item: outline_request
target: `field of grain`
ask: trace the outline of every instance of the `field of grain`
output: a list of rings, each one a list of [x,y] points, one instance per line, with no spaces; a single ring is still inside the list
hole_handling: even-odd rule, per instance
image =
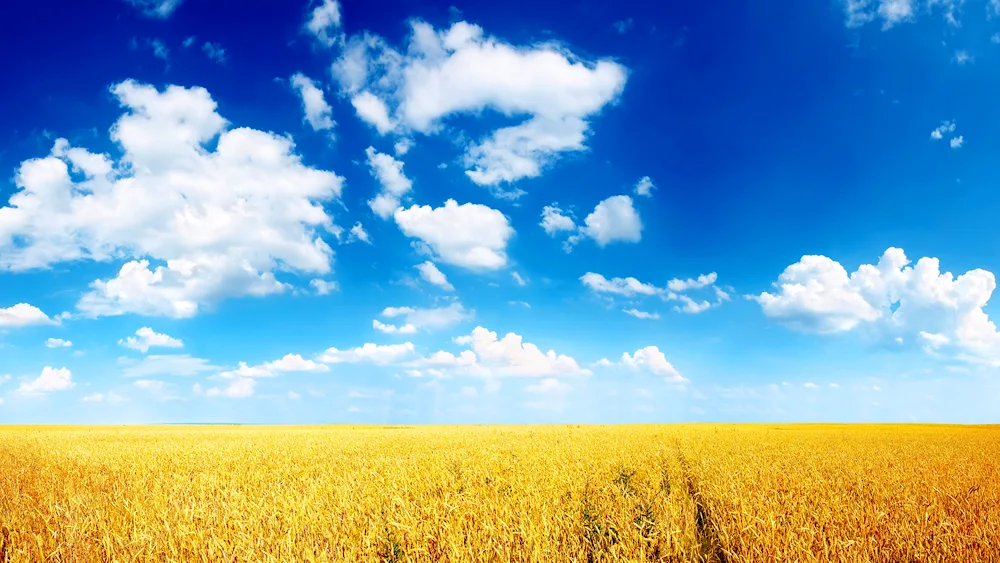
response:
[[[0,427],[0,558],[1,562],[376,561],[680,561],[727,562],[774,561],[997,561],[1000,557],[1000,429],[986,426],[681,425],[677,426],[394,427]]]

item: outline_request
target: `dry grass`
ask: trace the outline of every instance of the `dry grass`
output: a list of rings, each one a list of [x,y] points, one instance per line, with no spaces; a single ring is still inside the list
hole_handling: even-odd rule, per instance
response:
[[[328,561],[841,561],[845,562],[984,561],[1000,560],[1000,429],[981,427],[908,426],[694,426],[526,427],[0,427],[0,562]]]

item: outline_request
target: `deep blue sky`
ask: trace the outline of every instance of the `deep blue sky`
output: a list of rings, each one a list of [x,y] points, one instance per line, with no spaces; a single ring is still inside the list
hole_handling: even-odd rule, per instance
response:
[[[0,7],[0,72],[10,83],[0,97],[0,422],[462,422],[754,420],[868,420],[996,422],[1000,336],[988,318],[997,269],[995,163],[1000,19],[989,1],[880,0],[777,5],[622,2],[537,3],[282,2],[123,0],[91,4],[18,2]],[[362,92],[386,107],[384,127],[359,107]],[[78,165],[87,154],[109,164],[95,176]],[[277,165],[250,157],[262,145],[280,154]],[[354,83],[338,68],[359,59],[362,79]],[[395,198],[381,214],[370,200],[395,189]],[[544,215],[562,219],[563,230],[542,227]],[[369,57],[353,60],[367,36]],[[476,180],[477,168],[502,180]],[[416,310],[395,317],[387,306]],[[399,165],[403,176],[378,176]]]

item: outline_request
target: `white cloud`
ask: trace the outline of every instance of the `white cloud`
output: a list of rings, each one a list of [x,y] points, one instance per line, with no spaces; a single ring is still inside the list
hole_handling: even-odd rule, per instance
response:
[[[339,33],[338,33],[342,23],[340,5],[337,0],[322,0],[311,12],[304,28],[322,44],[327,47],[331,47],[335,45],[337,41]]]
[[[413,354],[415,350],[413,343],[408,342],[403,344],[383,345],[378,345],[371,343],[367,343],[360,347],[346,350],[339,350],[335,348],[329,348],[317,359],[321,362],[328,363],[355,363],[364,361],[383,365],[393,363]]]
[[[933,349],[937,349],[950,343],[951,339],[947,335],[941,334],[929,333],[925,331],[921,331],[917,334],[922,340],[927,342],[927,346]]]
[[[350,235],[348,241],[349,243],[358,240],[368,244],[372,244],[370,236],[363,227],[360,222],[356,222],[349,231]]]
[[[874,337],[914,342],[917,337],[933,350],[949,347],[959,359],[1000,366],[1000,334],[984,310],[996,286],[995,276],[989,271],[976,268],[956,277],[949,272],[941,273],[937,258],[923,257],[913,266],[901,248],[888,248],[876,265],[864,264],[849,275],[842,265],[824,256],[804,256],[799,262],[788,267],[775,284],[777,291],[773,294],[765,292],[753,298],[760,303],[765,314],[797,329],[823,333],[831,333],[862,329]]]
[[[418,365],[425,365],[441,367],[459,367],[476,365],[477,357],[475,353],[470,350],[464,350],[457,356],[449,352],[443,351],[439,351],[417,361]],[[470,337],[469,342],[472,342]]]
[[[569,356],[558,354],[553,350],[543,353],[535,344],[524,342],[521,336],[511,332],[498,340],[497,333],[480,326],[474,329],[470,335],[464,337],[456,338],[456,342],[469,345],[477,360],[477,365],[486,374],[509,376],[536,377],[558,375],[583,375],[590,374],[590,370],[581,368],[575,359]],[[466,356],[467,360],[473,356]]]
[[[774,294],[764,292],[754,298],[760,305],[767,316],[778,319],[801,330],[825,333],[843,332],[852,329],[861,323],[874,321],[882,315],[861,293],[858,286],[863,283],[862,276],[871,277],[866,273],[855,272],[856,281],[852,282],[842,265],[824,256],[806,255],[798,262],[786,268],[774,285],[778,291]],[[886,269],[894,269],[893,262],[898,258],[887,251],[883,260],[887,260]]]
[[[613,242],[639,242],[641,238],[642,224],[638,214],[634,208],[632,200],[629,196],[620,195],[610,197],[602,201],[595,207],[594,211],[585,218],[585,226],[581,227],[581,233],[592,238],[601,248]]]
[[[967,51],[963,50],[957,50],[954,54],[953,60],[957,64],[961,66],[974,61],[974,57]]]
[[[130,4],[147,16],[153,18],[167,19],[181,4],[184,0],[125,0]]]
[[[687,381],[674,367],[671,363],[667,361],[665,355],[659,350],[657,346],[647,346],[647,347],[637,350],[633,356],[626,352],[622,354],[621,365],[634,369],[645,369],[656,375],[664,376],[669,380],[675,382],[685,382]]]
[[[45,342],[45,346],[49,348],[53,348],[72,347],[72,342],[70,341],[57,338],[48,338]]]
[[[829,383],[828,386],[833,389],[836,389],[840,387],[841,386],[837,383]]]
[[[124,402],[128,400],[127,398],[113,391],[109,391],[107,394],[99,393],[95,393],[84,397],[80,400],[84,402],[101,403],[107,403],[112,404]]]
[[[208,397],[222,397],[239,399],[240,398],[247,398],[253,396],[255,392],[255,388],[257,383],[255,379],[247,378],[236,378],[229,385],[223,388],[215,387],[209,388],[203,392]]]
[[[459,206],[455,200],[448,199],[443,207],[434,208],[414,205],[408,209],[397,209],[394,215],[396,223],[406,236],[420,239],[442,262],[475,270],[495,270],[503,267],[507,264],[506,245],[515,232],[502,212],[484,205],[468,203]]]
[[[511,274],[512,278],[516,284],[520,287],[524,287],[528,284],[528,280],[520,275],[517,271],[512,271]]]
[[[632,308],[630,309],[623,309],[623,312],[631,316],[641,319],[659,319],[660,315],[657,313],[652,313]]]
[[[630,196],[619,195],[610,197],[598,203],[593,211],[585,219],[583,225],[577,227],[572,218],[568,216],[555,204],[543,208],[541,225],[548,235],[554,236],[563,231],[576,233],[568,238],[563,247],[569,253],[573,246],[585,237],[592,238],[601,248],[613,242],[640,242],[643,225]]]
[[[952,149],[957,149],[962,147],[964,143],[964,137],[960,135],[961,136],[954,137],[950,140],[949,144]]]
[[[953,133],[956,129],[956,124],[952,121],[947,120],[942,122],[942,124],[933,130],[930,135],[931,139],[935,140],[939,140],[943,139],[944,135],[949,133]]]
[[[717,280],[717,275],[714,271],[708,274],[703,274],[694,279],[690,278],[685,280],[675,278],[669,281],[667,285],[668,289],[675,292],[681,292],[692,289],[700,289],[715,284]]]
[[[682,302],[684,306],[675,306],[675,310],[679,312],[691,314],[697,314],[705,311],[712,307],[712,303],[706,300],[697,301],[686,295],[676,295],[670,297]]]
[[[649,176],[643,176],[636,184],[634,188],[634,193],[639,196],[650,197],[652,196],[652,190],[657,188]]]
[[[14,328],[38,325],[53,325],[57,323],[38,308],[26,303],[19,303],[7,308],[0,308],[0,328]]]
[[[157,333],[149,327],[142,327],[135,332],[136,336],[131,336],[118,341],[119,345],[145,353],[153,347],[182,348],[184,343],[180,340],[169,336],[169,335]]]
[[[182,43],[182,45],[185,49],[190,47],[193,46],[197,39],[197,37],[195,36],[187,36]]]
[[[397,160],[390,155],[376,152],[371,146],[366,149],[367,162],[373,176],[377,179],[381,186],[379,194],[373,199],[368,202],[371,209],[382,219],[389,219],[400,207],[400,200],[412,189],[412,181],[406,177],[403,171],[403,163]]]
[[[602,275],[593,272],[589,272],[580,277],[581,282],[593,291],[599,293],[607,293],[620,295],[630,297],[638,295],[656,295],[662,293],[662,289],[647,283],[644,283],[633,277],[607,279]]]
[[[202,50],[209,59],[219,64],[225,64],[227,57],[226,50],[219,43],[205,42],[202,47]]]
[[[807,382],[803,384],[803,388],[804,387],[808,389],[817,389],[819,386],[814,383],[810,382]]]
[[[392,131],[395,127],[395,125],[390,117],[388,108],[382,99],[368,91],[363,91],[352,96],[350,101],[355,110],[357,116],[362,120],[375,128],[380,135],[384,135]],[[401,155],[400,151],[396,150],[397,155]]]
[[[270,368],[278,372],[323,372],[328,371],[328,367],[310,360],[303,359],[300,355],[294,354],[288,354],[282,358],[267,364]]]
[[[111,129],[111,136],[123,153],[118,161],[71,146],[64,138],[56,141],[50,155],[22,162],[14,179],[18,189],[0,211],[0,269],[18,271],[82,260],[102,262],[127,259],[115,278],[95,281],[77,305],[83,314],[91,317],[131,313],[191,318],[204,307],[230,296],[259,296],[285,291],[288,286],[275,280],[275,270],[321,275],[330,272],[333,252],[318,232],[337,232],[322,204],[339,199],[344,180],[331,172],[304,167],[289,138],[246,128],[230,129],[206,89],[171,86],[163,91],[130,80],[117,84],[110,89],[126,110]]]
[[[420,274],[420,277],[426,281],[447,291],[455,291],[453,284],[449,283],[446,277],[436,266],[433,262],[427,261],[416,266]]]
[[[442,132],[445,120],[459,114],[478,114],[488,109],[519,121],[467,144],[465,158],[468,177],[476,183],[492,187],[539,175],[544,167],[564,152],[585,150],[584,142],[589,131],[588,120],[617,98],[626,83],[627,70],[613,60],[585,61],[552,42],[520,48],[485,35],[480,27],[459,21],[446,30],[437,30],[423,21],[411,20],[412,32],[404,49],[395,50],[381,37],[369,34],[351,36],[332,70],[346,95],[357,96],[367,92],[384,104],[384,131],[392,124],[409,131],[431,134]],[[495,191],[500,195],[516,197],[523,191]],[[519,76],[514,82],[508,76]]]
[[[339,286],[336,282],[319,279],[312,279],[309,283],[316,293],[318,295],[326,295],[339,289]]]
[[[901,22],[908,21],[912,21],[914,11],[913,4],[913,0],[881,0],[878,10],[879,16],[884,20],[883,29],[887,29]]]
[[[696,279],[681,280],[676,278],[669,281],[665,289],[638,280],[632,277],[608,279],[597,273],[589,272],[580,278],[581,282],[594,292],[627,297],[644,297],[656,295],[667,301],[679,301],[682,305],[675,306],[674,310],[681,313],[698,314],[731,299],[729,294],[715,285],[718,277],[715,273],[701,275]],[[703,290],[710,287],[714,294],[714,303],[705,299],[696,300],[682,292]],[[632,308],[623,311],[638,318],[659,318],[659,315],[651,314]]]
[[[902,22],[910,22],[914,20],[914,0],[843,0],[847,26],[852,28],[861,26],[877,18],[882,19],[882,29],[887,30]]]
[[[37,378],[23,382],[18,389],[18,392],[29,395],[38,395],[56,391],[60,391],[69,389],[75,386],[70,370],[66,368],[60,368],[58,369],[46,366]]]
[[[147,377],[157,375],[180,376],[192,376],[205,371],[217,371],[219,367],[211,365],[208,360],[184,354],[174,354],[172,355],[148,355],[139,360],[128,358],[119,358],[118,363],[126,377]]]
[[[372,324],[374,329],[387,334],[411,334],[416,333],[417,329],[413,324],[406,324],[401,326],[397,326],[393,324],[382,323],[376,319],[373,319]]]
[[[564,214],[557,204],[554,203],[543,208],[541,225],[547,234],[553,236],[562,231],[571,231],[576,230],[576,225],[572,218]]]
[[[402,328],[412,327],[411,333],[417,329],[436,330],[448,328],[473,317],[473,312],[465,309],[460,302],[456,301],[446,307],[430,308],[426,309],[406,307],[389,307],[382,311],[382,316],[390,318],[403,317],[407,325]],[[395,327],[390,331],[374,326],[384,332],[396,332]],[[399,333],[404,333],[403,329],[399,329]]]
[[[313,80],[300,73],[297,73],[291,77],[291,85],[301,99],[305,116],[304,119],[314,131],[332,130],[337,124],[332,117],[332,108],[325,100],[323,92]]]
[[[402,156],[409,152],[409,150],[413,147],[414,143],[411,139],[407,138],[403,138],[396,141],[394,145],[394,151],[397,156]]]
[[[250,366],[244,362],[239,362],[237,369],[221,372],[218,376],[225,379],[245,378],[274,377],[285,373],[298,372],[324,372],[329,371],[329,367],[325,364],[303,358],[297,354],[288,354],[281,359],[256,365]]]

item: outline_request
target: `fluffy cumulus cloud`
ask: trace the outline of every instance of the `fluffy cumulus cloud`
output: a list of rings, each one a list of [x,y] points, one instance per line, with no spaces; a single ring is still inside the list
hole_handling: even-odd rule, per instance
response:
[[[594,211],[585,218],[584,225],[581,229],[581,233],[593,239],[599,246],[603,247],[613,242],[628,242],[635,243],[641,240],[642,223],[630,197],[623,195],[609,197],[602,201],[595,207]]]
[[[655,346],[648,346],[638,350],[632,355],[626,352],[622,354],[621,364],[632,369],[644,369],[656,375],[666,377],[669,381],[681,383],[687,381],[674,367],[666,358],[664,354]]]
[[[716,285],[717,276],[715,272],[684,280],[676,278],[669,281],[666,287],[660,287],[640,281],[633,277],[609,279],[600,274],[589,272],[580,277],[582,284],[595,293],[641,300],[646,297],[657,296],[665,301],[678,302],[673,308],[677,312],[693,314],[700,313],[731,299],[730,294],[722,288]],[[634,308],[627,308],[622,311],[639,319],[653,319],[660,318],[658,314],[639,310]],[[703,295],[699,298],[691,297],[691,292],[705,292],[709,292],[708,299]]]
[[[930,135],[930,138],[934,140],[939,140],[943,139],[945,135],[955,132],[957,125],[952,121],[946,121],[948,120],[942,122],[942,124],[933,130]]]
[[[454,286],[448,282],[446,276],[436,266],[433,262],[427,261],[416,266],[422,279],[429,283],[447,291],[454,291]]]
[[[382,219],[389,219],[400,206],[400,200],[412,189],[412,181],[403,173],[403,163],[390,155],[378,152],[372,147],[368,147],[366,151],[367,161],[372,174],[378,181],[381,187],[380,192],[368,203],[371,209]]]
[[[0,328],[13,328],[37,325],[51,325],[57,323],[37,307],[24,303],[19,303],[7,308],[0,308]]]
[[[24,381],[18,388],[18,392],[28,395],[37,395],[74,388],[75,384],[72,379],[72,375],[70,370],[66,368],[54,368],[46,366],[37,378]]]
[[[305,116],[304,119],[314,131],[332,130],[336,124],[332,117],[332,109],[325,99],[322,91],[313,80],[300,73],[297,73],[291,77],[291,85],[301,99]]]
[[[608,293],[630,297],[638,295],[658,295],[664,291],[651,284],[644,283],[633,277],[619,278],[615,278],[609,279],[600,274],[589,272],[580,277],[581,282],[587,287],[593,291],[599,293]]]
[[[457,343],[469,346],[477,361],[477,365],[483,374],[500,376],[529,377],[576,375],[590,374],[589,370],[581,368],[575,359],[569,356],[556,353],[553,349],[543,353],[535,344],[524,342],[522,336],[512,332],[508,333],[502,338],[498,338],[497,333],[480,326],[474,329],[471,334],[455,339]],[[467,361],[473,356],[466,356]]]
[[[639,196],[648,197],[652,197],[652,192],[656,187],[652,180],[649,176],[643,176],[636,184],[634,188],[634,193]]]
[[[304,29],[309,33],[321,44],[327,47],[331,47],[335,45],[338,39],[341,25],[341,10],[338,0],[320,0],[309,13]]]
[[[598,203],[590,214],[586,216],[582,225],[577,226],[572,217],[568,216],[554,203],[543,208],[541,225],[547,234],[554,237],[564,232],[573,234],[565,241],[564,248],[568,253],[578,241],[588,238],[594,240],[598,246],[603,247],[616,242],[636,243],[640,241],[643,227],[640,217],[633,204],[632,197],[625,195],[619,195],[610,197]]]
[[[360,347],[344,350],[333,348],[328,349],[317,359],[321,362],[330,364],[368,362],[383,365],[392,364],[414,354],[415,348],[411,342],[401,344],[387,345],[377,345],[373,343],[367,343]]]
[[[136,331],[135,336],[130,336],[124,339],[119,340],[119,345],[145,353],[152,347],[180,348],[184,346],[182,341],[165,334],[157,333],[149,327],[142,327]]]
[[[305,359],[299,354],[288,354],[281,359],[252,366],[244,362],[239,362],[237,369],[220,372],[219,377],[226,379],[273,377],[286,373],[299,372],[325,372],[329,370],[328,365],[311,360]]]
[[[417,332],[417,327],[411,324],[406,324],[400,325],[383,323],[377,319],[373,319],[372,324],[374,329],[386,334],[413,334]]]
[[[317,295],[327,295],[337,290],[339,287],[337,283],[320,279],[312,279],[309,283]]]
[[[441,31],[422,21],[413,19],[406,46],[397,50],[381,37],[367,33],[350,37],[333,67],[334,76],[362,119],[377,127],[380,133],[396,130],[403,133],[435,134],[444,130],[449,117],[491,110],[516,121],[467,144],[464,160],[469,178],[477,184],[494,187],[497,194],[515,198],[523,191],[498,189],[498,185],[540,175],[543,168],[564,153],[584,150],[590,119],[619,97],[628,76],[625,67],[611,60],[585,61],[560,45],[544,43],[518,47],[486,34],[480,27],[460,21]]]
[[[468,203],[460,205],[454,200],[448,199],[444,206],[436,208],[415,205],[407,209],[399,208],[394,214],[394,218],[401,231],[408,237],[419,239],[422,248],[437,256],[440,261],[473,270],[497,270],[507,265],[506,245],[515,232],[505,215],[499,211],[484,205]]]
[[[576,230],[576,225],[572,217],[566,215],[556,202],[551,205],[543,207],[542,218],[540,224],[548,235],[553,236],[562,231],[572,231]]]
[[[398,327],[393,324],[384,324],[375,319],[372,327],[382,332],[392,334],[411,334],[420,329],[432,331],[451,327],[465,320],[471,319],[474,313],[466,309],[457,301],[448,306],[435,308],[389,307],[383,310],[382,316],[389,318],[400,318],[404,324]]]
[[[996,286],[994,273],[976,268],[956,277],[950,272],[941,273],[939,260],[925,256],[912,265],[902,249],[889,247],[876,264],[863,264],[850,274],[841,264],[825,256],[803,256],[799,262],[791,265],[779,276],[773,293],[766,292],[753,297],[761,306],[764,313],[796,329],[821,333],[836,333],[862,329],[870,335],[899,342],[915,342],[934,350],[951,349],[956,358],[1000,366],[1000,334],[984,310]]]
[[[246,128],[230,128],[206,89],[171,86],[162,91],[132,80],[113,85],[111,91],[126,111],[111,128],[111,138],[124,153],[118,161],[57,139],[49,156],[23,161],[15,177],[17,190],[0,210],[0,269],[18,271],[83,260],[102,262],[125,259],[115,278],[95,280],[77,305],[83,314],[91,317],[129,313],[189,318],[208,305],[230,296],[264,295],[285,291],[289,285],[276,280],[275,271],[322,274],[330,273],[333,253],[321,233],[340,233],[322,205],[339,198],[344,179],[333,173],[304,166],[289,138]]]
[[[48,338],[45,342],[45,346],[49,348],[61,348],[72,347],[72,341],[56,338]]]

